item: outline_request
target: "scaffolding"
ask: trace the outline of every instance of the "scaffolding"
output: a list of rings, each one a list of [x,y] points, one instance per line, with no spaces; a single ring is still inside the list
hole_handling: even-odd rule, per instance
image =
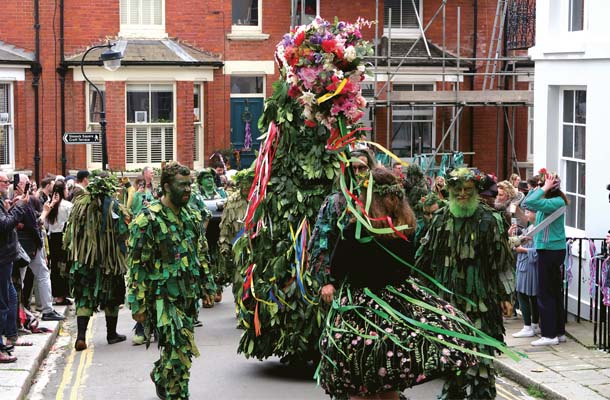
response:
[[[421,136],[417,153],[413,157],[426,156],[436,160],[438,156],[459,152],[472,156],[474,147],[473,130],[470,135],[470,146],[464,146],[459,142],[460,130],[465,108],[478,107],[496,107],[496,174],[520,172],[520,165],[517,159],[515,141],[516,113],[518,108],[533,106],[533,94],[532,90],[517,90],[517,79],[533,75],[531,71],[518,71],[517,64],[530,62],[527,56],[508,55],[509,51],[530,47],[533,43],[535,11],[535,0],[497,0],[493,28],[489,37],[484,39],[488,45],[486,57],[477,57],[475,49],[472,57],[464,57],[461,47],[461,6],[448,8],[452,0],[439,0],[439,6],[425,24],[420,14],[419,0],[403,0],[400,6],[411,5],[417,25],[418,32],[407,50],[393,55],[393,41],[402,40],[393,38],[392,8],[380,9],[380,0],[375,0],[375,20],[380,21],[380,12],[387,12],[386,32],[379,32],[384,27],[376,24],[374,42],[377,50],[370,60],[372,65],[373,79],[368,82],[373,84],[373,92],[366,96],[371,108],[371,124],[375,132],[375,139],[385,136],[385,147],[391,148],[394,134],[392,130],[392,112],[395,107],[409,107],[413,110],[423,107],[433,107],[435,120],[442,113],[441,126],[432,127],[442,135],[441,140],[429,146],[433,151],[427,153],[423,152]],[[394,91],[394,83],[407,83],[410,76],[420,81],[429,76],[429,83],[434,81],[435,91],[416,90],[406,91]],[[455,53],[451,55],[447,48],[447,12],[455,12],[456,32]],[[433,24],[441,24],[442,32],[440,47],[429,41],[425,35]],[[378,110],[385,108],[385,135],[378,130]],[[295,10],[299,6],[304,7],[304,2],[293,0],[293,15],[291,21],[297,21]],[[413,52],[418,45],[421,49],[420,54]],[[508,161],[501,166],[499,162],[506,157]],[[424,68],[431,63],[435,64],[435,68]],[[465,88],[467,78],[470,87]],[[474,130],[472,120],[469,127]]]

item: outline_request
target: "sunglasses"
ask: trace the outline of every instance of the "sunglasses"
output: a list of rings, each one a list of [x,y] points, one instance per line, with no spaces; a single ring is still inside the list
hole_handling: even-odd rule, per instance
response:
[[[8,180],[0,180],[0,183],[2,183],[8,184],[12,181]]]

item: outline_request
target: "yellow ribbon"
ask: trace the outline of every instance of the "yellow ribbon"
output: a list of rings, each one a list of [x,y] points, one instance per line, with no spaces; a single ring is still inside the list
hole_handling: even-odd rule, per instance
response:
[[[356,142],[363,143],[377,147],[377,148],[390,157],[404,166],[408,166],[408,163],[404,161],[399,158],[393,153],[392,152],[381,145],[375,142],[364,140],[359,140]]]
[[[347,83],[347,78],[344,78],[334,92],[324,94],[324,95],[317,99],[317,103],[320,104],[336,96],[341,93],[341,92]]]

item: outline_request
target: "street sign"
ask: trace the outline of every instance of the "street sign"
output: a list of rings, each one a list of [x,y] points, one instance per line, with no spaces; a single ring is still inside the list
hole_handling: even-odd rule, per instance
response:
[[[67,144],[82,144],[101,143],[101,132],[66,132],[63,136],[63,141]]]

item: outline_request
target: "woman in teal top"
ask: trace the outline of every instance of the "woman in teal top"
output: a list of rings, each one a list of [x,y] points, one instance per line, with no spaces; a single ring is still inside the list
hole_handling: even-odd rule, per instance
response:
[[[565,325],[563,305],[563,287],[561,277],[561,270],[565,257],[565,223],[564,214],[562,214],[534,237],[534,246],[538,255],[538,304],[540,316],[541,338],[532,342],[533,346],[555,345],[566,340],[565,333]],[[525,206],[536,211],[536,226],[557,210],[567,205],[568,201],[566,196],[560,189],[560,178],[555,174],[546,174],[540,176],[542,187],[534,190],[524,199]]]

